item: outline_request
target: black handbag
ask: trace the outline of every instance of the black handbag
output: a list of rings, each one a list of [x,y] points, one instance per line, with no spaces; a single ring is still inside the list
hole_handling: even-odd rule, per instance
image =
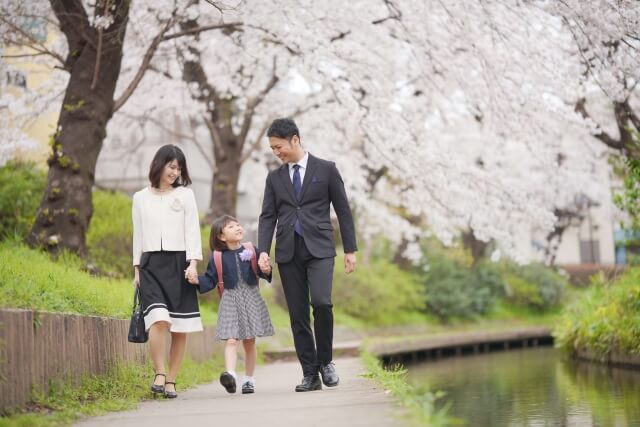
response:
[[[134,343],[145,343],[148,339],[148,334],[145,329],[145,325],[142,307],[140,301],[139,289],[137,286],[134,293],[133,311],[132,312],[128,336],[128,341]]]

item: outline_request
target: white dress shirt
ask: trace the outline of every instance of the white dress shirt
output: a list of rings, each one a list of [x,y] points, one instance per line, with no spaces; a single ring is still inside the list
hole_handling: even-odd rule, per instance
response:
[[[292,167],[296,164],[297,164],[301,167],[299,167],[299,172],[301,181],[301,185],[304,181],[304,178],[307,166],[309,155],[306,151],[304,155],[297,163],[289,163],[289,173],[291,181],[293,182],[294,167]]]
[[[133,197],[132,215],[133,221],[133,265],[139,265],[142,252],[159,251],[186,251],[186,260],[203,260],[202,253],[200,227],[197,207],[193,190],[180,186],[169,192],[163,193],[156,192],[147,187],[135,193]]]

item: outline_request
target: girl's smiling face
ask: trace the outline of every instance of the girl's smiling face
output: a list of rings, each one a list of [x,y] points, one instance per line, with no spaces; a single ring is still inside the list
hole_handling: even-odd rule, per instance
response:
[[[235,245],[241,242],[244,234],[244,231],[242,227],[239,223],[235,221],[231,221],[223,228],[220,234],[220,240],[225,242],[229,245]]]

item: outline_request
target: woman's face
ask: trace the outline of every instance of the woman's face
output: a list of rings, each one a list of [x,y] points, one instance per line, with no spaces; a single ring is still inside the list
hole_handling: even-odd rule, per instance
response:
[[[181,169],[177,160],[175,159],[165,165],[160,181],[160,186],[165,187],[172,186],[177,179],[181,176]]]
[[[228,244],[231,243],[236,243],[242,241],[244,231],[241,225],[237,222],[231,221],[222,229],[220,239]]]

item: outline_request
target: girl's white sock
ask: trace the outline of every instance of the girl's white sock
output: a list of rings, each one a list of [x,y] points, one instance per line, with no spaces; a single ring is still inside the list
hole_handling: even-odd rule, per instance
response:
[[[248,382],[253,385],[255,385],[255,382],[254,377],[245,375],[243,378],[242,383],[243,384],[247,383]]]
[[[235,380],[237,380],[237,375],[235,371],[234,370],[231,370],[227,371],[227,372],[232,375]]]

